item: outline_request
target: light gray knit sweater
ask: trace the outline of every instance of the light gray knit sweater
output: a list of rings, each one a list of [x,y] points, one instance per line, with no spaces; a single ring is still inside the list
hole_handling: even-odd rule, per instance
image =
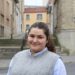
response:
[[[53,75],[53,72],[54,66],[56,62],[59,57],[58,55],[47,50],[47,48],[46,48],[41,52],[39,53],[41,54],[31,55],[30,50],[25,50],[20,52],[15,55],[11,61],[10,66],[8,72],[8,74],[6,75]]]

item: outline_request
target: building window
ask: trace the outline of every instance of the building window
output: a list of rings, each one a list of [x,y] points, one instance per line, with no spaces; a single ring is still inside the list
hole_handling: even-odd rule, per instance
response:
[[[0,26],[0,37],[3,37],[4,35],[4,26]]]
[[[30,27],[30,25],[28,23],[26,26],[26,31],[28,31]]]
[[[15,10],[16,16],[18,16],[18,12],[17,9]]]
[[[26,20],[30,20],[30,15],[27,14],[26,16]]]
[[[0,17],[0,21],[1,25],[4,25],[4,15],[1,14]]]
[[[7,26],[9,26],[9,18],[7,18],[6,21]]]
[[[75,24],[75,17],[73,17],[73,21]]]
[[[37,14],[37,20],[42,20],[42,14]]]

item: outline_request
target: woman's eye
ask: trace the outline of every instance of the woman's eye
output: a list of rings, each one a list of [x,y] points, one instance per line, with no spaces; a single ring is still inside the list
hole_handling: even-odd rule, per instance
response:
[[[34,38],[35,36],[34,35],[30,35],[28,36]]]
[[[40,39],[44,38],[42,36],[38,36],[39,40]]]

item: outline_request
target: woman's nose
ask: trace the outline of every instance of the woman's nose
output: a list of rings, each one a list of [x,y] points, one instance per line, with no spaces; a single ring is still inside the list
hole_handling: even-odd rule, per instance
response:
[[[35,38],[34,37],[33,42],[37,42],[37,38]]]

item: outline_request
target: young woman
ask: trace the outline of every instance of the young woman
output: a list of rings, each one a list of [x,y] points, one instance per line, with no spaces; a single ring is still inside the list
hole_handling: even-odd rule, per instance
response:
[[[7,75],[66,75],[66,70],[64,65],[61,59],[60,60],[60,56],[55,53],[55,49],[53,44],[53,40],[51,39],[50,32],[47,25],[45,23],[41,22],[37,22],[33,24],[30,28],[27,34],[27,37],[24,39],[27,39],[27,44],[29,47],[29,49],[28,50],[24,50],[17,53],[12,59],[10,63],[9,68]]]

